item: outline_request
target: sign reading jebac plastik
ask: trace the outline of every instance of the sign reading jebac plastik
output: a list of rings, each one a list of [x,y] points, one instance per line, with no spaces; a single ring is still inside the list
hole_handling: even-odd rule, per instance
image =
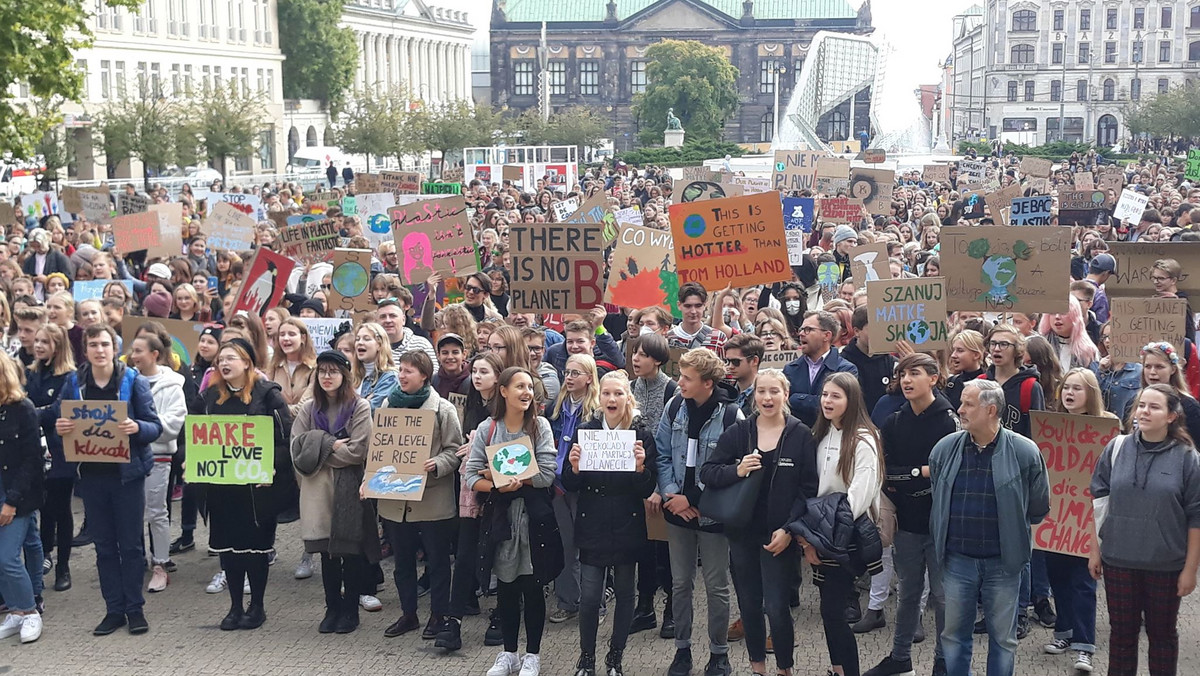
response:
[[[931,352],[948,346],[947,312],[944,279],[940,277],[911,279],[887,279],[866,282],[868,297],[868,314],[871,331],[870,351],[872,355],[894,353],[897,341],[908,341],[917,352]]]
[[[513,224],[510,228],[510,237],[512,272],[510,293],[513,312],[565,313],[585,312],[603,303],[605,281],[603,267],[604,236],[602,224]]]
[[[775,192],[699,202],[676,204],[669,207],[680,285],[694,281],[710,291],[720,290],[731,284],[740,287],[786,281],[792,278],[785,236],[780,199]]]
[[[130,444],[128,435],[120,431],[119,424],[127,418],[127,402],[120,401],[66,400],[61,402],[61,417],[74,423],[74,431],[63,436],[63,449],[65,460],[71,462],[130,463]]]
[[[274,476],[274,418],[266,416],[211,415],[189,415],[186,419],[188,449],[187,458],[187,473],[189,480],[203,484],[244,485],[272,484]]]
[[[1092,523],[1094,519],[1092,500],[1089,488],[1094,469],[1106,445],[1120,433],[1119,419],[1036,411],[1031,413],[1031,434],[1045,461],[1050,489],[1050,512],[1033,530],[1033,548],[1086,558],[1096,545]]]

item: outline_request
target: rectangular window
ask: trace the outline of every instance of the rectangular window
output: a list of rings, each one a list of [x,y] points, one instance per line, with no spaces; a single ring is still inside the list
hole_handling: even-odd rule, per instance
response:
[[[564,95],[567,93],[566,82],[566,60],[552,60],[548,62],[547,70],[549,89],[551,95]]]
[[[213,80],[214,86],[218,88],[223,86],[222,66],[214,66],[213,73]]]
[[[1016,81],[1010,81],[1007,86],[1007,99],[1009,102],[1013,102],[1017,101],[1018,91],[1018,86]]]
[[[211,67],[206,65],[202,67],[202,77],[201,81],[202,87],[206,90],[210,88],[212,83],[211,78]]]
[[[593,96],[600,94],[599,77],[599,60],[589,59],[579,61],[580,81],[580,94],[586,96]]]
[[[95,6],[93,14],[95,19],[96,29],[108,29],[108,10],[104,0],[95,0]]]
[[[140,34],[146,32],[146,18],[145,11],[147,2],[143,2],[142,7],[138,9],[134,15],[133,22],[133,32],[136,34]]]
[[[630,85],[631,93],[635,94],[644,92],[647,84],[646,77],[646,61],[633,61],[631,64],[631,74]]]
[[[184,91],[189,94],[193,91],[193,66],[189,64],[184,66]]]
[[[183,94],[183,87],[181,71],[179,64],[173,64],[172,67],[171,76],[172,94],[175,96],[179,96]]]
[[[1080,30],[1091,30],[1091,9],[1081,9],[1079,17],[1079,26]]]
[[[532,60],[520,60],[514,62],[514,73],[513,94],[516,96],[531,96],[535,93],[533,68],[534,64]]]
[[[1171,40],[1162,40],[1159,44],[1159,63],[1167,63],[1171,61],[1172,45]]]
[[[1052,63],[1058,65],[1063,63],[1064,49],[1063,43],[1056,43],[1052,45]]]
[[[145,14],[146,20],[146,32],[151,35],[157,35],[157,25],[156,6],[157,0],[147,0],[144,4],[142,10]]]
[[[1106,30],[1116,30],[1118,27],[1118,8],[1108,8],[1106,11]]]
[[[1077,91],[1076,95],[1077,101],[1088,101],[1088,84],[1086,80],[1079,80],[1077,83]]]
[[[1024,99],[1026,102],[1030,102],[1034,101],[1035,89],[1035,83],[1031,79],[1024,82]]]
[[[84,59],[77,59],[75,65],[77,70],[82,76],[82,97],[84,101],[90,99],[89,76],[87,61]]]
[[[1090,43],[1086,42],[1080,42],[1078,45],[1078,63],[1085,66],[1090,60]]]
[[[1159,29],[1168,29],[1172,27],[1173,17],[1173,11],[1171,6],[1163,6],[1161,9]]]
[[[1145,28],[1145,8],[1135,8],[1133,14],[1133,28],[1136,30],[1140,30]]]
[[[152,63],[150,67],[150,90],[153,96],[157,97],[162,96],[163,90],[162,91],[161,68],[160,63]]]
[[[257,79],[256,78],[257,85],[257,91],[261,93],[265,93],[265,73],[264,69],[260,68],[256,71]]]
[[[266,78],[266,87],[265,89],[268,101],[273,101],[273,69],[267,69]]]
[[[1169,90],[1169,79],[1165,78],[1159,78],[1157,85],[1157,90],[1159,94],[1166,94]]]
[[[114,31],[118,32],[122,31],[122,15],[118,7],[109,7],[109,20]]]
[[[111,62],[107,60],[101,60],[101,67],[100,81],[101,89],[101,99],[109,99],[111,95]]]
[[[260,145],[258,151],[259,160],[262,170],[273,170],[275,167],[275,130],[270,128],[263,131],[260,136]]]
[[[126,95],[127,87],[125,61],[116,61],[114,74],[117,96],[122,98]]]
[[[252,168],[250,156],[235,157],[235,171],[238,172],[246,173],[250,172]]]
[[[1113,41],[1105,42],[1105,55],[1104,60],[1106,64],[1112,64],[1117,62],[1117,43]]]
[[[778,62],[774,60],[761,60],[760,65],[759,90],[760,94],[773,94],[775,91]]]
[[[147,62],[139,62],[137,66],[137,72],[136,72],[138,92],[140,96],[147,96],[149,82],[147,78]]]
[[[1141,96],[1141,84],[1140,79],[1136,78],[1131,80],[1130,87],[1130,95],[1132,100],[1140,100]]]
[[[1051,101],[1057,102],[1062,100],[1062,80],[1053,80],[1051,83]]]
[[[1131,56],[1132,63],[1142,63],[1144,59],[1144,43],[1140,41],[1132,43]]]
[[[1060,9],[1053,11],[1053,31],[1060,31],[1064,30],[1064,10]]]

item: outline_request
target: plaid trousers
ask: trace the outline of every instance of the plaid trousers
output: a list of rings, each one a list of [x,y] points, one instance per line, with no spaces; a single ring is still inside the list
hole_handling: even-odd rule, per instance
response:
[[[1177,619],[1181,600],[1177,594],[1178,572],[1162,572],[1122,568],[1104,564],[1103,574],[1110,624],[1110,639],[1109,676],[1136,676],[1138,664],[1138,641],[1144,617],[1149,646],[1149,669],[1151,676],[1175,676],[1178,662],[1178,644]]]

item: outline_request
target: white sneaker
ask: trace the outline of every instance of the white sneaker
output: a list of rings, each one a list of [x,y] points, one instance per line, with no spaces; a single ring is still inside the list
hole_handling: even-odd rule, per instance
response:
[[[21,630],[24,618],[24,616],[9,613],[0,625],[0,638],[7,638],[18,634]]]
[[[225,571],[222,570],[213,576],[211,581],[206,588],[206,593],[213,594],[221,593],[227,589],[227,583]]]
[[[151,593],[163,592],[167,587],[169,583],[169,577],[163,565],[157,564],[154,565],[151,579],[148,585],[147,591]]]
[[[486,676],[510,676],[522,669],[522,665],[517,653],[501,651],[498,655],[494,664],[486,673]]]
[[[1092,654],[1082,651],[1078,651],[1076,661],[1074,665],[1075,670],[1090,673],[1093,671],[1092,658]]]
[[[540,656],[536,654],[526,654],[522,660],[519,676],[539,676],[540,668]]]
[[[36,641],[42,634],[43,623],[41,614],[35,612],[28,615],[24,616],[20,629],[20,642],[24,644]]]
[[[362,609],[368,612],[376,612],[381,610],[383,606],[380,600],[376,597],[372,595],[359,595],[359,602]]]
[[[294,579],[307,579],[312,577],[313,573],[312,558],[311,554],[305,553],[302,557],[294,572]]]

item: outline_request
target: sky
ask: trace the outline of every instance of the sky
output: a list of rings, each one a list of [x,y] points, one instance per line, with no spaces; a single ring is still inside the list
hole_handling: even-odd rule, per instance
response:
[[[876,35],[883,35],[896,51],[896,57],[888,66],[887,79],[900,78],[914,90],[919,84],[935,84],[941,81],[939,65],[950,55],[952,44],[952,17],[973,4],[983,4],[983,0],[927,0],[873,0],[871,9]],[[861,0],[849,0],[855,8],[862,4]]]

